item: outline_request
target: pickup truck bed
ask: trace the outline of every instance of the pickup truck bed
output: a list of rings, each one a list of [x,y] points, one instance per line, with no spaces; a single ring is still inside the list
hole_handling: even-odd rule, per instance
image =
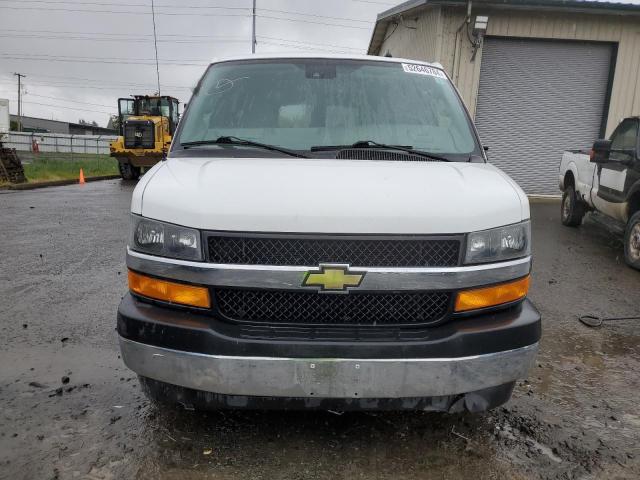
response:
[[[640,141],[638,133],[640,120],[636,117],[624,119],[613,133],[610,141],[604,140],[597,141],[592,151],[576,150],[564,151],[559,170],[559,186],[563,193],[561,216],[563,224],[570,226],[577,226],[581,224],[584,215],[589,211],[595,211],[618,223],[625,232],[625,260],[633,268],[640,269]]]

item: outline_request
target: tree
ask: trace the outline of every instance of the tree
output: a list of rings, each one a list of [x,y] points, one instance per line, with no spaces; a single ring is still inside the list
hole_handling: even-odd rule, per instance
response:
[[[111,115],[109,121],[107,125],[107,128],[115,130],[119,130],[120,124],[120,117],[117,115]]]

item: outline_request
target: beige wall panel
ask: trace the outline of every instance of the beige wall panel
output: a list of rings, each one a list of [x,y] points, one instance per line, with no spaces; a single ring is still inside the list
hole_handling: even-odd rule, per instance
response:
[[[638,76],[640,72],[640,28],[632,23],[626,23],[620,40],[613,85],[607,128],[607,134],[610,134],[620,120],[627,116],[640,114],[640,80]]]
[[[453,76],[453,66],[455,46],[455,40],[456,30],[463,17],[459,17],[449,10],[443,8],[441,16],[443,27],[443,39],[441,44],[439,61],[441,62],[450,76]],[[454,22],[458,19],[458,23]]]
[[[509,35],[509,21],[508,17],[501,15],[491,18],[490,19],[489,28],[493,35],[505,36]],[[460,18],[463,18],[462,14]]]
[[[478,8],[472,15],[485,14],[489,15],[488,35],[511,37],[614,42],[618,43],[618,53],[611,97],[607,128],[608,135],[622,117],[640,114],[640,17],[627,15],[608,15],[579,13],[537,12],[514,10]],[[389,36],[394,27],[390,26],[386,33],[389,38],[383,43],[380,54],[390,51],[394,55],[441,63],[454,81],[470,111],[474,115],[483,52],[478,50],[475,61],[471,61],[472,49],[463,30],[459,32],[456,42],[456,33],[465,18],[465,10],[461,8],[431,7],[419,14],[417,22],[412,18],[404,18],[405,25],[417,25],[416,31],[402,25],[398,26],[395,33]]]
[[[527,16],[528,17],[521,17],[511,18],[507,25],[507,36],[530,36],[532,27],[533,19]]]
[[[398,25],[390,24],[385,35],[385,39],[380,50],[381,56],[389,51],[394,56],[398,56],[425,61],[437,61],[438,51],[442,42],[442,25],[439,8],[431,8],[418,15],[405,18]]]
[[[609,115],[607,125],[607,134],[624,115],[625,105],[627,101],[623,92],[628,89],[628,78],[632,69],[631,60],[633,56],[632,45],[628,42],[623,40],[625,37],[624,32],[619,43],[616,62],[616,66],[613,83],[612,93],[610,101]]]
[[[631,85],[628,87],[633,89],[634,93],[632,102],[631,115],[640,115],[640,31],[635,30],[634,33],[635,38],[633,39],[633,43],[635,47],[635,53],[636,71],[632,78]]]
[[[539,12],[493,10],[478,10],[475,14],[489,14],[488,35],[527,38],[543,38],[565,40],[602,41],[619,43],[607,128],[609,134],[623,116],[640,114],[640,80],[638,76],[640,72],[640,19],[617,16]],[[454,79],[471,112],[475,115],[475,106],[479,83],[481,52],[477,54],[475,61],[471,62],[471,51],[466,40],[455,52],[453,35],[448,43],[445,36],[443,40],[443,54],[448,53],[451,61],[447,62]],[[451,22],[459,24],[465,17],[462,9],[449,9],[444,11],[444,17],[449,16]]]

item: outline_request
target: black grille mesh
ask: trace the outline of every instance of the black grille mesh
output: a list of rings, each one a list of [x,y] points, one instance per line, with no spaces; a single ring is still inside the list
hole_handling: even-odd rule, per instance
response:
[[[126,148],[154,148],[155,144],[154,126],[152,122],[148,121],[144,121],[128,120],[124,126],[124,139]]]
[[[210,235],[208,239],[209,262],[227,264],[311,266],[323,263],[339,263],[367,267],[436,267],[457,266],[459,259],[460,240],[453,239],[358,239],[267,237],[243,237]]]
[[[221,314],[231,320],[273,324],[372,325],[413,325],[433,323],[442,319],[447,313],[449,309],[451,294],[439,292],[378,293],[320,294],[316,292],[299,292],[263,290],[215,289],[216,304]]]
[[[408,152],[374,149],[370,149],[344,149],[338,152],[336,156],[337,159],[368,160],[382,160],[405,161],[416,161],[423,162],[436,161],[428,157],[409,153]]]
[[[427,340],[433,336],[432,325],[418,326],[398,326],[382,325],[378,326],[366,325],[274,325],[264,324],[248,323],[239,325],[239,336],[243,338],[262,340],[306,341],[310,340],[321,341],[360,341],[377,342],[400,341],[416,341]]]

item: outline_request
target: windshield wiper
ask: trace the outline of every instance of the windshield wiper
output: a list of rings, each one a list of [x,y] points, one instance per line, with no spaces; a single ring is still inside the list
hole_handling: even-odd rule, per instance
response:
[[[308,157],[293,150],[273,145],[256,142],[249,140],[240,138],[233,136],[221,136],[216,139],[186,142],[180,144],[180,146],[186,149],[193,147],[208,145],[226,145],[247,146],[259,148],[272,151],[280,152],[293,157],[304,158],[308,158]]]
[[[450,160],[444,157],[424,151],[414,149],[412,146],[392,145],[379,143],[369,140],[362,140],[349,145],[323,145],[311,147],[310,151],[324,151],[339,150],[351,148],[360,148],[364,149],[369,148],[377,148],[402,151],[438,161],[442,161],[449,162]]]

